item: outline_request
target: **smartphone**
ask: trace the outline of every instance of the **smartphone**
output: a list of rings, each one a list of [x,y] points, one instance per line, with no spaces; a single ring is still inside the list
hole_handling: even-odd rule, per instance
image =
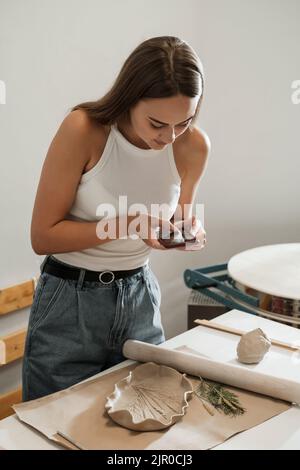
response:
[[[175,248],[182,247],[186,246],[186,243],[190,244],[191,243],[192,244],[196,242],[196,238],[191,236],[189,233],[186,237],[183,232],[181,237],[176,236],[178,237],[175,238],[175,234],[174,232],[170,233],[169,237],[164,239],[163,234],[161,230],[159,232],[158,241],[166,248]]]

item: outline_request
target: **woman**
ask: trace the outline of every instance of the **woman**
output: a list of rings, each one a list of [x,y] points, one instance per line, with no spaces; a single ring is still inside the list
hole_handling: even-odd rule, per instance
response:
[[[180,209],[192,203],[201,176],[204,170],[209,149],[209,141],[206,135],[193,125],[198,114],[203,95],[203,73],[199,58],[187,43],[175,37],[164,36],[149,39],[140,44],[126,60],[111,90],[98,101],[79,104],[64,119],[52,141],[44,163],[36,196],[31,225],[31,244],[36,254],[45,255],[30,314],[23,366],[23,401],[31,400],[71,386],[123,360],[122,345],[129,338],[157,344],[165,340],[160,315],[161,294],[158,282],[148,264],[150,249],[165,249],[158,239],[157,227],[177,231],[172,222],[184,219],[192,220],[196,242],[192,249],[202,249],[206,234],[189,211],[188,217],[181,217]],[[151,213],[152,204],[165,206],[164,217]],[[98,225],[103,222],[115,222],[116,233],[114,237],[106,231],[107,225]],[[104,217],[103,205],[115,208],[115,216]],[[142,204],[146,211],[131,212],[135,204]],[[127,208],[120,208],[120,197],[126,197]]]

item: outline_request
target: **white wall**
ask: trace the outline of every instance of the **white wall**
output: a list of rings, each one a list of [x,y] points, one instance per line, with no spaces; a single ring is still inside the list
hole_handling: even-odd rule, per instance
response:
[[[183,271],[189,267],[198,267],[225,262],[234,254],[248,248],[265,244],[299,241],[300,220],[299,213],[299,146],[300,105],[291,104],[292,82],[300,77],[300,31],[299,27],[300,5],[299,0],[189,0],[184,2],[180,0],[113,0],[109,2],[101,0],[0,0],[0,79],[6,84],[6,104],[0,104],[0,140],[1,164],[0,207],[1,213],[0,288],[27,280],[36,273],[43,258],[32,252],[30,241],[30,223],[34,199],[42,165],[49,145],[59,125],[70,107],[82,101],[98,98],[107,91],[127,56],[137,44],[149,37],[160,35],[176,35],[188,41],[201,57],[205,68],[206,82],[205,98],[198,123],[209,134],[212,144],[210,161],[198,192],[197,201],[205,203],[205,220],[208,242],[205,250],[196,254],[152,252],[151,265],[160,281],[163,293],[162,306],[163,320],[168,338],[186,329],[186,303],[188,292],[183,283]],[[20,362],[3,367],[0,372],[0,394],[19,384]],[[0,336],[27,325],[28,309],[0,319]]]

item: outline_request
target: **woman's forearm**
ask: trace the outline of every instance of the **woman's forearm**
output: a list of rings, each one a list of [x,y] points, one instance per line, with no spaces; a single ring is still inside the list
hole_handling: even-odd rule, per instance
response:
[[[122,224],[119,224],[120,220],[120,216],[110,220],[115,224],[116,230],[112,237],[109,233],[105,238],[99,238],[100,233],[97,229],[98,222],[80,222],[67,220],[63,220],[48,229],[36,234],[32,234],[31,239],[32,248],[39,255],[62,253],[74,251],[78,251],[97,246],[128,235],[128,226],[132,220],[136,218],[136,216],[122,216]]]

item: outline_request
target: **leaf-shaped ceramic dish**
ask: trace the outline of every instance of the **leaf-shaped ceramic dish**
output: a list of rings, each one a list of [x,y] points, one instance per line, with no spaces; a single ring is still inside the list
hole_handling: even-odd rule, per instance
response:
[[[182,374],[170,367],[159,365],[149,362],[136,367],[130,374],[115,385],[114,392],[107,399],[105,407],[110,417],[117,423],[126,428],[137,431],[150,431],[162,429],[171,426],[181,418],[185,413],[188,406],[188,401],[189,395],[193,393],[193,387],[191,382],[187,379],[185,374]]]

